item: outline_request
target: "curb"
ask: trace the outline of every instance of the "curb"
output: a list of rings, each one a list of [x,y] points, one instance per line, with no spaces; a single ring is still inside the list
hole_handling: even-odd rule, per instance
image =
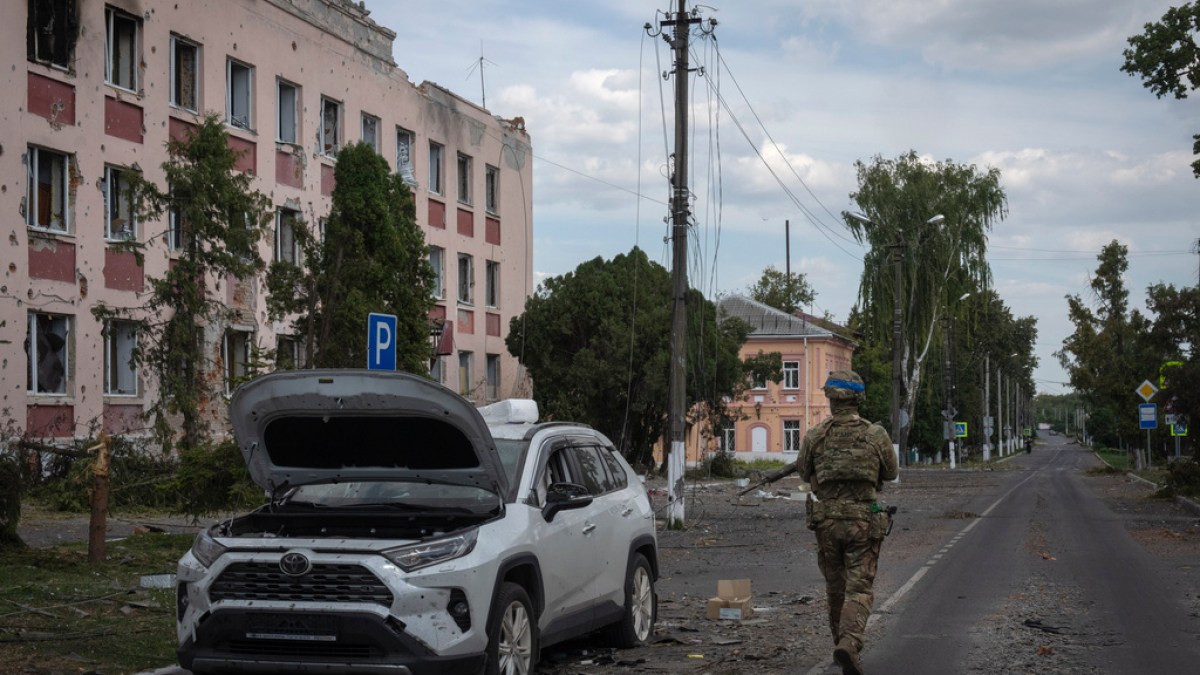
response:
[[[1180,506],[1196,515],[1200,515],[1200,503],[1183,496],[1175,496],[1174,501]],[[1131,472],[1125,472],[1126,476],[1151,488],[1158,489],[1162,486],[1141,477]],[[1096,457],[1109,468],[1113,468],[1112,465],[1099,456],[1097,453],[1093,452]]]

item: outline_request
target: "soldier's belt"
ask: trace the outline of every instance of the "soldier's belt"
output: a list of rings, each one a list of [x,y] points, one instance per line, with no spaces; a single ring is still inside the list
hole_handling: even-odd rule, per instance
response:
[[[861,520],[870,518],[872,514],[871,502],[862,502],[842,500],[827,500],[823,501],[813,501],[812,506],[812,513],[814,520],[819,521],[824,519],[847,520]]]

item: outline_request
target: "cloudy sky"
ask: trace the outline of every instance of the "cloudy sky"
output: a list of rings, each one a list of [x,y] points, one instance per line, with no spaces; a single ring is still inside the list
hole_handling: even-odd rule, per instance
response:
[[[1148,284],[1197,284],[1200,183],[1190,173],[1192,134],[1200,131],[1198,101],[1160,100],[1120,69],[1127,40],[1177,1],[1151,0],[709,0],[701,15],[719,21],[713,36],[693,43],[693,101],[692,189],[696,196],[690,282],[708,294],[746,290],[768,265],[786,268],[784,221],[791,221],[791,269],[805,274],[818,295],[813,310],[844,320],[856,298],[863,250],[848,237],[836,214],[853,209],[854,163],[916,151],[925,157],[999,169],[1009,200],[1009,216],[990,233],[989,258],[996,288],[1015,315],[1038,317],[1038,391],[1063,394],[1066,377],[1053,354],[1071,331],[1064,296],[1090,297],[1088,282],[1101,247],[1115,238],[1128,246],[1131,299],[1140,307]],[[611,257],[638,245],[668,268],[665,160],[671,140],[673,82],[660,77],[671,61],[667,44],[643,30],[675,6],[674,0],[366,0],[373,19],[397,32],[394,58],[414,82],[433,81],[505,117],[524,116],[534,147],[534,269],[539,279],[564,273],[595,256]],[[482,91],[477,59],[486,58]]]

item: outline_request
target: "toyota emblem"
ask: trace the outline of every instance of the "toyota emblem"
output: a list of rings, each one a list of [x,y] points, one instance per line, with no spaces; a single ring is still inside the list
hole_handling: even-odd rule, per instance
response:
[[[286,575],[296,577],[305,575],[312,569],[312,565],[308,557],[301,553],[297,552],[289,552],[282,557],[279,563],[280,570]]]

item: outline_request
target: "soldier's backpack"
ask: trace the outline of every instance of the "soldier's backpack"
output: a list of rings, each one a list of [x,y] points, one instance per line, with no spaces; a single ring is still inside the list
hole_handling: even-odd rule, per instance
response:
[[[819,442],[821,447],[815,453],[814,469],[817,481],[824,484],[830,481],[859,481],[877,484],[879,478],[880,462],[876,451],[868,439],[868,430],[872,427],[871,423],[857,416],[850,420],[831,422],[823,428],[824,433]]]

